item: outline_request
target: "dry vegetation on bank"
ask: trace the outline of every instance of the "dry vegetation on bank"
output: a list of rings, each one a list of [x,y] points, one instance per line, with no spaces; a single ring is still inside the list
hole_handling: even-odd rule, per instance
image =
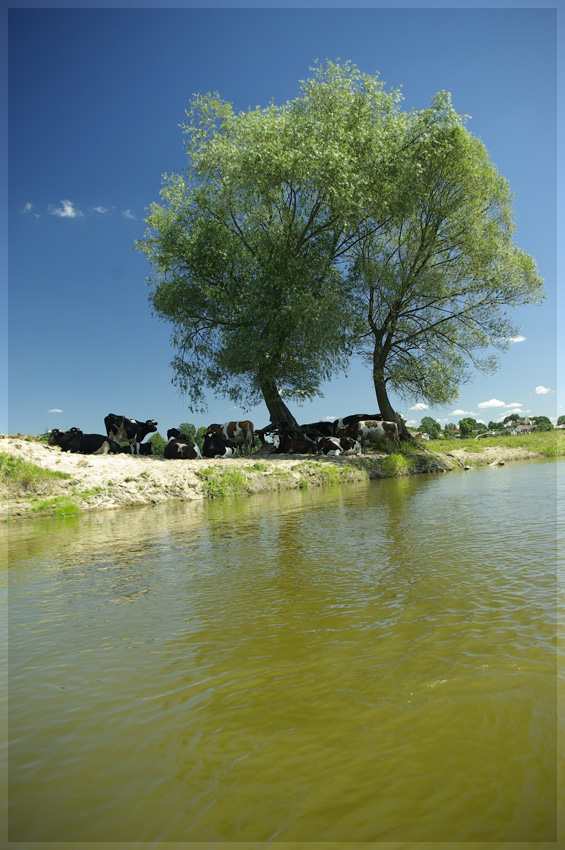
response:
[[[519,438],[455,441],[455,445],[435,441],[418,449],[403,446],[402,453],[368,452],[361,457],[331,458],[302,455],[271,455],[262,450],[249,457],[212,460],[165,460],[161,457],[142,457],[126,455],[90,456],[66,453],[31,436],[21,435],[0,435],[0,520],[49,514],[63,516],[75,515],[83,511],[109,509],[124,506],[157,504],[171,500],[188,500],[350,482],[422,472],[434,472],[546,456],[557,456],[565,454],[565,435],[561,432],[547,432],[540,441],[535,435]]]

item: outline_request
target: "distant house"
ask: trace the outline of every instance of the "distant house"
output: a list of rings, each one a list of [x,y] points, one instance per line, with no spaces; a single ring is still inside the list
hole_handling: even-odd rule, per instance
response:
[[[531,424],[522,424],[518,423],[512,431],[512,434],[517,435],[530,434],[534,430],[535,426]]]

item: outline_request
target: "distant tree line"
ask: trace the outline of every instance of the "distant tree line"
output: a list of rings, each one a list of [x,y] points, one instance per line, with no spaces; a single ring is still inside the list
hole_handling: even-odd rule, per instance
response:
[[[442,428],[439,422],[428,416],[423,418],[418,429],[419,431],[427,434],[433,439],[439,439],[445,436],[452,436],[454,432],[458,431],[462,437],[468,437],[474,434],[494,431],[498,433],[510,433],[518,422],[532,426],[534,431],[552,431],[554,427],[547,415],[525,417],[515,413],[508,415],[500,422],[489,421],[487,425],[471,417],[464,417],[457,423],[448,423]],[[558,419],[557,425],[565,421],[565,415]]]

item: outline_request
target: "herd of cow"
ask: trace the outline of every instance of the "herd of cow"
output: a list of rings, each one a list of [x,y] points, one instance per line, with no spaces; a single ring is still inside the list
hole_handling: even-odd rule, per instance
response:
[[[331,422],[325,421],[301,425],[299,431],[292,431],[288,427],[272,425],[257,431],[250,420],[208,425],[202,448],[175,428],[168,429],[164,456],[167,459],[226,458],[240,454],[242,450],[250,453],[257,437],[263,445],[270,446],[274,454],[322,454],[332,456],[362,454],[368,442],[382,441],[397,444],[399,437],[398,425],[394,422],[384,421],[381,415],[354,414]],[[65,451],[87,454],[129,453],[151,455],[151,442],[142,443],[147,435],[157,431],[157,422],[153,420],[140,421],[109,413],[104,419],[106,434],[86,434],[74,427],[65,432],[55,428],[49,433],[48,443]]]

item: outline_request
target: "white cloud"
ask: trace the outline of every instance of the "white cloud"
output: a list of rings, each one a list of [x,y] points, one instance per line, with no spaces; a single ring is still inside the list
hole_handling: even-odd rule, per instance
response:
[[[48,413],[58,414],[63,413],[63,410],[61,409],[54,408],[49,410],[48,409]]]
[[[417,424],[417,420],[415,419],[411,419],[406,421],[406,425],[409,426],[414,426]]]
[[[333,416],[325,416],[322,421],[328,421],[333,422],[335,419],[335,417]]]
[[[451,415],[453,416],[460,415],[458,416],[464,415],[468,415],[473,416],[477,415],[473,412],[471,411],[467,411],[460,409],[458,409],[453,411]]]
[[[64,198],[61,202],[61,207],[57,208],[50,205],[48,209],[50,214],[65,218],[74,218],[83,216],[82,212],[74,207],[73,202]]]
[[[96,213],[104,214],[108,212],[108,209],[103,206],[99,206],[93,207],[93,211],[98,212]]]
[[[497,399],[491,399],[491,400],[483,402],[478,403],[478,407],[482,409],[489,408],[504,407],[508,406],[504,402]]]
[[[125,218],[130,219],[136,219],[135,215],[131,212],[132,211],[128,209],[122,211],[122,214]]]
[[[517,343],[525,341],[526,339],[523,335],[519,335],[515,337],[510,337],[508,338],[508,342],[513,343]]]
[[[546,394],[548,393],[552,390],[541,385],[535,388],[536,395],[537,394]]]
[[[26,203],[22,211],[23,213],[27,213],[31,211],[32,210],[34,205],[32,203],[28,202],[29,203]]]
[[[408,409],[413,410],[425,410],[429,409],[429,405],[426,404],[422,402],[421,403],[417,403]]]

